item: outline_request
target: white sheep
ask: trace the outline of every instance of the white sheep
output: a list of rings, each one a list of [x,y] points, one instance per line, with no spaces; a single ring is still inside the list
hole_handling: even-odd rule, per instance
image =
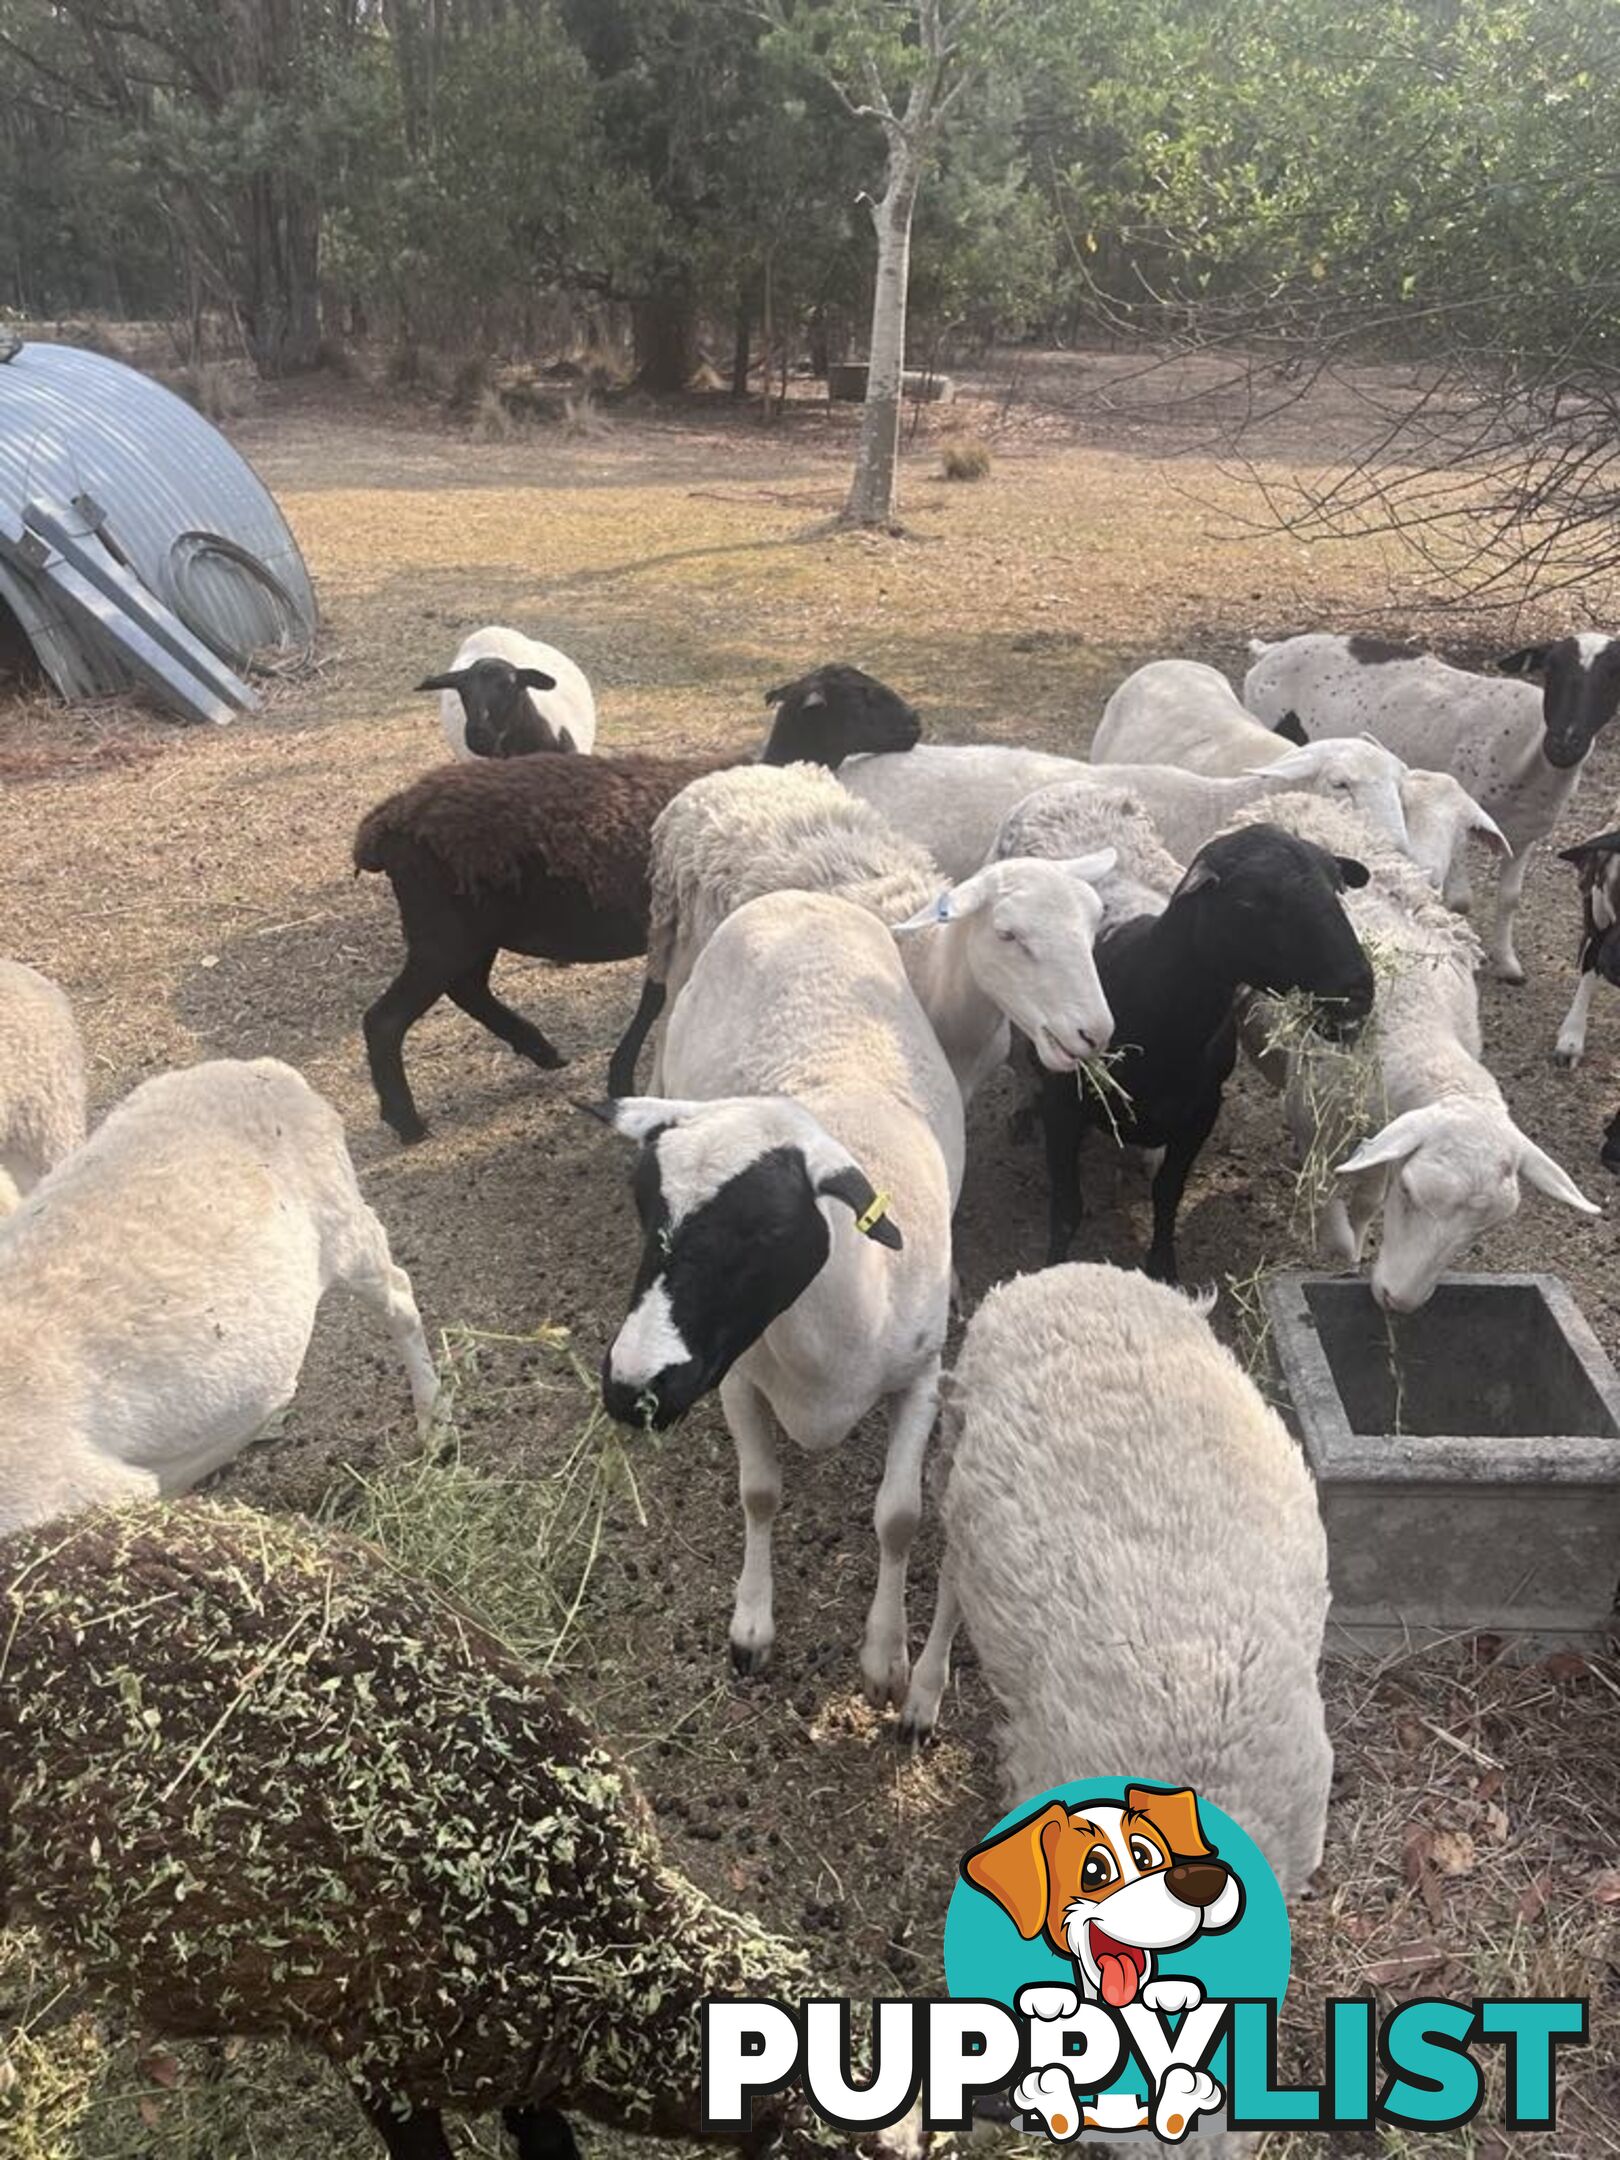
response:
[[[425,1427],[436,1395],[435,1371],[407,1276],[392,1260],[384,1229],[360,1193],[338,1115],[290,1066],[262,1060],[210,1062],[144,1082],[21,1204],[0,1233],[0,1303],[8,1345],[0,1367],[0,1534],[102,1502],[183,1490],[231,1459],[293,1396],[321,1297],[335,1281],[350,1287],[383,1318],[405,1363],[419,1419]]]
[[[1244,701],[1265,720],[1292,711],[1307,738],[1371,733],[1411,766],[1451,772],[1495,821],[1512,850],[1500,869],[1490,960],[1496,975],[1513,983],[1525,980],[1514,945],[1514,925],[1531,850],[1554,826],[1574,792],[1595,736],[1620,706],[1620,640],[1601,633],[1586,633],[1509,654],[1497,663],[1505,677],[1488,677],[1374,639],[1318,633],[1250,647],[1256,658],[1244,682]],[[1465,905],[1466,880],[1455,877],[1449,898]],[[1533,674],[1543,677],[1542,692],[1527,682],[1507,678]]]
[[[1097,765],[1164,763],[1213,777],[1231,777],[1273,766],[1290,754],[1290,745],[1245,709],[1220,671],[1203,663],[1169,658],[1147,664],[1128,677],[1110,697],[1091,745],[1091,761]],[[1407,838],[1400,794],[1402,762],[1369,740],[1355,746],[1356,804],[1375,829],[1403,848]]]
[[[447,671],[425,677],[417,689],[439,691],[442,727],[453,755],[459,758],[512,756],[551,750],[591,752],[597,732],[594,696],[584,672],[562,651],[505,626],[488,625],[466,636]]]
[[[1320,1228],[1327,1254],[1343,1266],[1359,1266],[1369,1226],[1382,1209],[1382,1237],[1370,1284],[1379,1303],[1391,1311],[1413,1311],[1429,1299],[1439,1277],[1477,1237],[1511,1219],[1520,1205],[1520,1180],[1587,1216],[1599,1214],[1561,1167],[1516,1126],[1495,1079],[1483,1063],[1475,975],[1481,956],[1477,938],[1408,860],[1332,804],[1304,795],[1276,797],[1239,815],[1238,826],[1264,818],[1324,847],[1356,850],[1372,874],[1367,887],[1344,894],[1346,910],[1365,945],[1380,958],[1373,1024],[1384,1124],[1335,1167],[1343,1194],[1328,1201]],[[1338,1123],[1347,1086],[1334,1051],[1322,1047],[1292,1061],[1288,1114],[1301,1154],[1312,1155],[1326,1119]]]
[[[822,893],[775,892],[751,901],[727,918],[701,953],[671,1015],[663,1052],[668,1098],[627,1097],[602,1106],[609,1123],[645,1144],[634,1182],[645,1242],[631,1306],[603,1364],[603,1404],[627,1425],[669,1426],[715,1385],[737,1450],[747,1541],[730,1634],[733,1662],[749,1672],[765,1665],[774,1639],[770,1534],[781,1496],[778,1427],[813,1456],[830,1454],[880,1402],[888,1408],[888,1451],[874,1516],[881,1561],[861,1661],[873,1700],[900,1700],[908,1677],[904,1578],[921,1507],[921,1466],[935,1414],[951,1281],[951,1222],[965,1158],[961,1095],[886,928],[860,906]]]
[[[23,963],[0,959],[0,1217],[4,1215],[84,1139],[86,1127],[86,1078],[82,1044],[69,1001],[56,984]]]
[[[947,880],[967,879],[984,862],[1004,816],[1018,801],[1037,788],[1077,776],[1085,771],[1082,761],[1012,746],[993,744],[950,746],[920,744],[902,754],[882,753],[848,758],[838,770],[838,780],[848,791],[881,812],[891,826],[926,849]]]
[[[971,1319],[946,1395],[948,1473],[938,1608],[904,1708],[903,1732],[921,1738],[937,1723],[956,1627],[964,1623],[996,1704],[1003,1793],[1009,1805],[1092,1773],[1187,1786],[1228,1813],[1257,1841],[1288,1896],[1302,1892],[1321,1859],[1332,1760],[1317,1677],[1328,1599],[1325,1542],[1312,1481],[1294,1441],[1208,1325],[1198,1304],[1136,1272],[1071,1263],[994,1288]]]
[[[1103,905],[1099,936],[1141,916],[1161,914],[1185,871],[1167,847],[1151,810],[1152,796],[1129,782],[1107,786],[1104,775],[1086,771],[1085,778],[1044,786],[1021,800],[1008,812],[992,844],[991,860],[1024,857],[1060,860],[1106,852],[1114,856],[1112,867],[1092,881]],[[1156,776],[1169,768],[1146,768]]]
[[[863,907],[901,934],[908,977],[941,1042],[966,1101],[1007,1055],[1010,1024],[1026,1034],[1051,1070],[1071,1070],[1107,1046],[1112,1026],[1091,953],[1102,906],[1090,882],[1110,869],[1113,857],[1105,851],[1067,862],[1005,862],[948,889],[926,851],[893,830],[878,811],[848,794],[824,768],[802,765],[727,768],[692,782],[661,813],[653,828],[647,981],[674,997],[719,923],[752,897],[782,889],[830,891]],[[616,1092],[628,1091],[634,1070],[616,1058],[611,1082]],[[661,1066],[654,1064],[653,1089],[662,1087]]]

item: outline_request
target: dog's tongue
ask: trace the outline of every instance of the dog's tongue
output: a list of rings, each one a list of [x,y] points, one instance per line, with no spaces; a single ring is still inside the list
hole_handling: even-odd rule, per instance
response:
[[[1128,2005],[1135,1997],[1138,1977],[1136,1963],[1126,1956],[1116,1953],[1103,1953],[1098,1960],[1101,1990],[1104,2001],[1111,2007],[1119,2009]]]

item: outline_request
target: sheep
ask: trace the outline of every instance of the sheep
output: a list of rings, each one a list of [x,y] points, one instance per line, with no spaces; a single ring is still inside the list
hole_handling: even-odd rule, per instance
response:
[[[1169,852],[1141,792],[1130,784],[1107,786],[1088,772],[1085,779],[1044,786],[1017,803],[1003,821],[991,846],[990,861],[1022,857],[1057,859],[1080,852],[1112,852],[1114,865],[1093,882],[1104,907],[1099,934],[1141,916],[1161,913],[1184,873],[1184,865]],[[1145,768],[1156,776],[1170,768]]]
[[[1165,1150],[1152,1181],[1154,1235],[1144,1266],[1157,1280],[1177,1280],[1176,1221],[1187,1177],[1216,1121],[1237,1053],[1237,1014],[1247,989],[1307,990],[1327,1008],[1327,1025],[1364,1016],[1373,999],[1373,973],[1337,899],[1344,888],[1367,878],[1360,861],[1295,839],[1260,822],[1261,801],[1252,833],[1221,836],[1205,845],[1166,901],[1164,869],[1144,860],[1135,911],[1108,914],[1096,945],[1097,969],[1115,1021],[1107,1088],[1083,1087],[1048,1072],[1039,1078],[1038,1110],[1045,1138],[1049,1187],[1048,1264],[1064,1260],[1083,1215],[1077,1161],[1086,1131],[1103,1126],[1120,1145]],[[1033,849],[1099,845],[1112,830],[1109,811],[1084,786],[1044,790],[1013,814],[1007,844]],[[1139,813],[1128,792],[1113,797],[1120,831]],[[1105,911],[1113,905],[1106,878],[1102,887]]]
[[[184,1489],[229,1461],[293,1397],[321,1298],[334,1281],[350,1287],[386,1324],[406,1368],[419,1422],[425,1430],[435,1402],[436,1374],[407,1275],[393,1262],[384,1229],[360,1193],[338,1115],[295,1070],[274,1060],[221,1060],[162,1075],[141,1085],[19,1206],[0,1235],[0,1310],[6,1314],[7,1352],[0,1366],[0,1533],[102,1503]]]
[[[821,892],[771,892],[749,901],[715,930],[672,1010],[662,1057],[667,1098],[618,1098],[600,1107],[613,1129],[642,1143],[633,1186],[645,1242],[627,1314],[603,1362],[602,1402],[620,1422],[666,1429],[715,1386],[737,1451],[747,1539],[730,1632],[732,1662],[744,1673],[763,1669],[774,1642],[770,1540],[781,1491],[777,1425],[811,1455],[830,1454],[881,1400],[888,1409],[888,1454],[874,1514],[881,1562],[860,1661],[868,1694],[878,1704],[904,1697],[908,1668],[904,1578],[920,1511],[920,1471],[935,1412],[951,1282],[951,1222],[964,1166],[963,1102],[946,1059],[908,982],[893,935],[861,906]]]
[[[955,883],[972,875],[985,861],[1003,817],[1023,796],[1040,787],[1075,777],[1086,769],[1078,760],[1005,745],[983,744],[960,746],[924,746],[903,756],[869,754],[850,759],[838,771],[839,782],[851,793],[878,810],[895,829],[924,847],[945,877]]]
[[[741,757],[668,758],[628,755],[584,758],[543,757],[442,766],[372,809],[361,822],[353,847],[356,871],[385,873],[393,886],[407,950],[403,969],[363,1017],[368,1061],[382,1117],[402,1142],[415,1143],[427,1133],[404,1072],[403,1045],[407,1031],[444,995],[541,1070],[559,1068],[567,1059],[539,1028],[495,997],[488,978],[502,950],[567,964],[632,958],[646,950],[650,834],[658,813],[688,782]],[[858,748],[904,750],[917,739],[918,719],[910,705],[866,676],[846,683],[826,669],[784,688],[762,758],[767,764],[813,759],[833,767]]]
[[[927,855],[818,766],[740,767],[696,780],[673,799],[653,827],[647,982],[638,1013],[609,1066],[612,1093],[629,1093],[648,1016],[685,982],[697,954],[724,918],[760,892],[785,889],[828,890],[862,905],[901,934],[907,971],[967,1101],[985,1076],[1006,1060],[1010,1022],[1025,1031],[1051,1069],[1070,1071],[1107,1045],[1111,1025],[1090,952],[1101,903],[1086,880],[1109,869],[1113,857],[1001,864],[943,892],[941,876]]]
[[[1577,869],[1582,910],[1582,925],[1578,955],[1578,982],[1572,1003],[1560,1027],[1554,1051],[1555,1062],[1569,1069],[1577,1067],[1584,1055],[1590,1003],[1600,976],[1612,980],[1620,973],[1620,947],[1610,934],[1620,920],[1620,830],[1612,830],[1560,851],[1560,858]]]
[[[460,645],[449,670],[427,676],[416,685],[419,691],[439,691],[441,723],[453,756],[503,758],[543,752],[591,752],[597,735],[594,695],[582,670],[561,651],[504,626],[490,625],[471,633]]]
[[[1370,1224],[1382,1210],[1382,1238],[1371,1276],[1372,1295],[1389,1312],[1411,1312],[1428,1301],[1440,1276],[1476,1238],[1510,1220],[1519,1209],[1521,1179],[1560,1203],[1589,1216],[1600,1213],[1563,1170],[1515,1125],[1495,1079],[1482,1062],[1475,971],[1481,957],[1478,940],[1408,861],[1331,804],[1304,796],[1272,798],[1264,807],[1267,819],[1325,848],[1359,847],[1372,877],[1346,904],[1358,932],[1386,958],[1374,1013],[1384,1125],[1336,1165],[1337,1192],[1323,1209],[1319,1232],[1327,1254],[1343,1267],[1359,1266]],[[1309,1076],[1296,1058],[1289,1088],[1289,1118],[1302,1156],[1314,1154],[1325,1118],[1340,1115],[1330,1054],[1313,1051]]]
[[[1244,683],[1244,700],[1257,714],[1271,719],[1292,708],[1310,738],[1371,733],[1411,766],[1451,772],[1495,821],[1512,849],[1498,873],[1495,920],[1488,947],[1493,973],[1510,984],[1526,979],[1514,945],[1515,921],[1531,851],[1552,829],[1573,795],[1594,739],[1620,706],[1620,639],[1599,633],[1584,633],[1512,652],[1495,663],[1505,677],[1541,676],[1541,695],[1530,682],[1484,677],[1427,655],[1365,637],[1316,634],[1251,645],[1254,661]],[[1458,878],[1451,897],[1461,906],[1467,885]]]
[[[392,2160],[451,2160],[442,2111],[502,2111],[522,2160],[574,2160],[569,2114],[677,2141],[703,2137],[700,2006],[712,1996],[799,1998],[815,1992],[803,1953],[718,1906],[668,1863],[633,1781],[547,1678],[524,1665],[463,1606],[354,1537],[239,1506],[195,1499],[101,1510],[0,1545],[0,1637],[7,1649],[0,1709],[0,1920],[35,1926],[96,1990],[162,2038],[275,2037],[323,2052],[347,2079]],[[773,2143],[792,2160],[851,2147],[786,2092],[755,2102],[751,2132],[725,2140],[752,2154]]]
[[[46,1174],[83,1142],[86,1128],[86,1079],[82,1044],[68,998],[50,979],[21,963],[0,959],[0,1218],[6,1215]]]
[[[996,1704],[1002,1790],[1009,1805],[1089,1774],[1136,1777],[1189,1788],[1229,1813],[1259,1843],[1286,1896],[1302,1894],[1321,1860],[1332,1763],[1317,1676],[1328,1601],[1325,1541],[1312,1480],[1287,1430],[1207,1324],[1201,1305],[1124,1269],[1070,1263],[993,1288],[973,1315],[945,1395],[944,1548],[936,1613],[903,1710],[901,1736],[920,1741],[936,1728],[956,1629],[964,1623]]]

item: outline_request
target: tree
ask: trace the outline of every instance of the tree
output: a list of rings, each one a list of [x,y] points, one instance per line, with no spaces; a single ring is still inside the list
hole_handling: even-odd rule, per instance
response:
[[[846,520],[869,528],[892,525],[895,510],[912,230],[918,196],[951,114],[994,58],[1016,10],[1011,0],[766,0],[760,2],[776,46],[831,87],[852,118],[879,126],[886,151],[881,195],[868,200],[876,241],[867,386]],[[1024,0],[1026,17],[1037,10]]]

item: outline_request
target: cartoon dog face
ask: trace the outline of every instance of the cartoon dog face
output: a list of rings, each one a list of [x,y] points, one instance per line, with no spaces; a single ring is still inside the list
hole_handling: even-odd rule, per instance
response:
[[[1056,1802],[978,1848],[961,1863],[965,1879],[1004,1908],[1026,1941],[1042,1935],[1059,1953],[1072,1959],[1084,1991],[1117,2009],[1133,2002],[1152,1976],[1155,1952],[1183,1947],[1204,1931],[1221,1932],[1235,1924],[1243,1911],[1243,1885],[1203,1837],[1194,1792],[1131,1785],[1123,1805],[1102,1803],[1072,1810]]]

